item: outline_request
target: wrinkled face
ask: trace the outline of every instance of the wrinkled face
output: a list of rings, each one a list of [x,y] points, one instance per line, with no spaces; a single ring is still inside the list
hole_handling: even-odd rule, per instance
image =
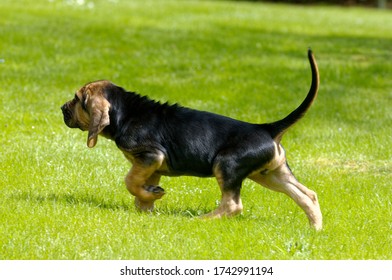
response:
[[[84,87],[75,93],[74,99],[67,102],[61,107],[63,113],[64,121],[67,126],[71,128],[79,128],[84,131],[88,129],[90,121],[90,116],[87,110],[86,101],[87,94],[83,94]]]
[[[98,81],[86,85],[77,91],[73,99],[67,102],[61,107],[63,114],[65,124],[71,128],[79,128],[84,131],[89,131],[88,135],[87,144],[90,148],[96,145],[98,135],[106,126],[110,124],[109,115],[110,104],[104,96],[104,89],[111,83],[107,81]]]

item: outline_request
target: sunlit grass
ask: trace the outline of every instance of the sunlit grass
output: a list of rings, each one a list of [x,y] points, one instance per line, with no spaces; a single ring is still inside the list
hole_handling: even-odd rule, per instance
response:
[[[75,5],[76,1],[42,1],[2,1],[0,12],[0,157],[0,259],[390,259],[392,236],[391,143],[391,70],[392,22],[388,11],[323,7],[307,7],[224,1],[87,1],[82,5]],[[130,166],[113,142],[100,138],[96,148],[86,148],[86,134],[63,125],[60,107],[83,83],[103,78],[156,99],[219,113],[251,122],[276,121],[295,108],[306,94],[310,83],[310,71],[305,52],[310,45],[314,51],[321,72],[321,86],[318,98],[305,119],[290,130],[283,140],[291,167],[299,180],[318,193],[325,221],[325,229],[318,233],[309,228],[304,213],[289,198],[246,181],[242,193],[244,213],[237,218],[207,221],[197,217],[216,208],[221,194],[215,180],[189,177],[164,178],[161,185],[168,193],[157,204],[154,214],[141,214],[136,211],[122,181]]]

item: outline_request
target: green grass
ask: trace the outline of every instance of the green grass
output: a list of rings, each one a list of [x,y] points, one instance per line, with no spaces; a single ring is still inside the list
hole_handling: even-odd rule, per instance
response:
[[[0,259],[392,259],[391,119],[392,24],[390,11],[318,6],[308,7],[224,1],[87,1],[85,5],[75,5],[76,1],[22,1],[2,0],[0,12],[0,202]],[[310,45],[314,51],[321,72],[321,86],[318,99],[306,117],[287,133],[283,141],[292,168],[299,180],[318,193],[324,217],[324,231],[316,232],[309,228],[304,213],[287,197],[246,181],[243,188],[244,213],[236,218],[204,221],[196,217],[215,209],[219,200],[219,190],[214,180],[189,177],[163,178],[162,185],[168,193],[156,206],[156,213],[143,215],[136,211],[122,181],[130,166],[113,142],[101,138],[94,150],[86,147],[86,134],[63,125],[60,107],[84,83],[102,78],[109,79],[124,87],[163,101],[178,102],[183,105],[216,112],[251,122],[265,122],[279,119],[296,107],[304,97],[310,84],[310,71],[305,52]]]

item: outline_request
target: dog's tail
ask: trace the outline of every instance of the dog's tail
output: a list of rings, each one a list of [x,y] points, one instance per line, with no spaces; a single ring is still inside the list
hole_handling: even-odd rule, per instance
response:
[[[312,75],[312,79],[311,86],[307,95],[303,102],[292,112],[284,118],[278,121],[271,123],[267,124],[267,128],[270,133],[272,138],[278,143],[279,143],[283,135],[288,128],[294,124],[303,117],[312,104],[315,99],[317,95],[319,84],[319,74],[317,64],[312,52],[310,48],[308,51],[308,58],[310,63]]]

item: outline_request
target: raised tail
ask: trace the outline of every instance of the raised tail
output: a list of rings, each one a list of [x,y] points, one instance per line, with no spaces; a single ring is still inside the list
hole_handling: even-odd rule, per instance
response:
[[[278,121],[272,123],[266,124],[267,128],[270,133],[272,138],[278,143],[279,143],[283,135],[288,128],[294,124],[303,117],[312,104],[315,99],[316,98],[319,86],[319,74],[317,64],[312,52],[310,48],[308,51],[308,58],[310,63],[312,75],[312,79],[311,86],[307,95],[303,102],[293,111],[289,115],[282,119]]]

